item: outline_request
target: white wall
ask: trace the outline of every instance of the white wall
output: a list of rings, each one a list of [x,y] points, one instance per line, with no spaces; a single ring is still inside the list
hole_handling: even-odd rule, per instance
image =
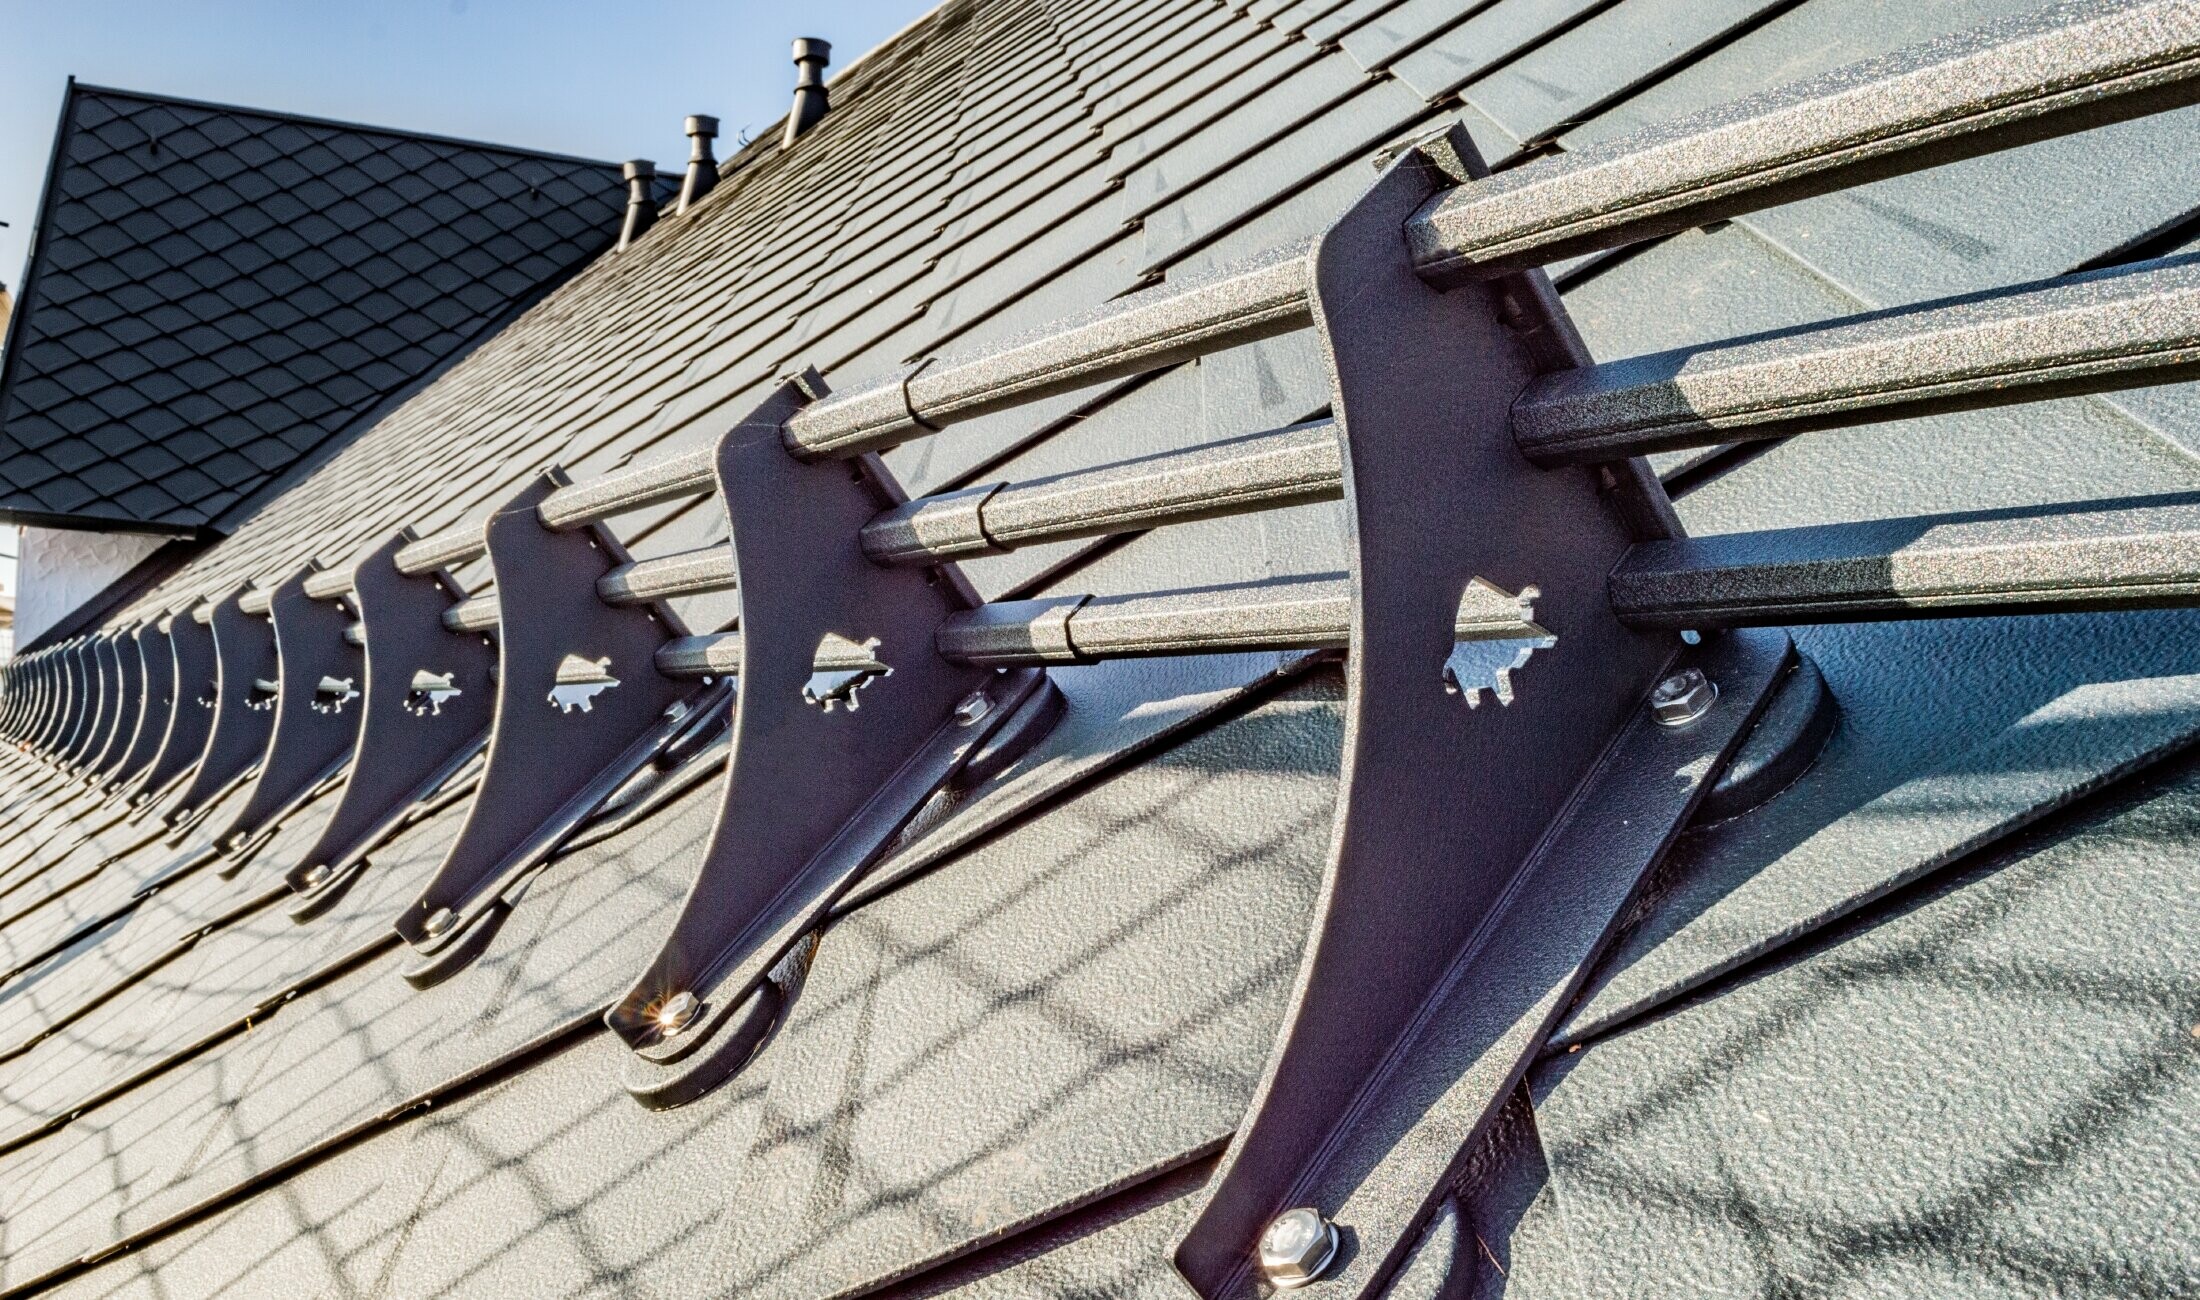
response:
[[[14,642],[13,617],[15,601],[18,531],[13,525],[0,525],[0,622],[6,625],[0,628],[0,658],[12,656]]]
[[[144,535],[25,527],[21,531],[17,556],[15,636],[16,645],[29,642],[133,568],[162,544],[162,538]]]

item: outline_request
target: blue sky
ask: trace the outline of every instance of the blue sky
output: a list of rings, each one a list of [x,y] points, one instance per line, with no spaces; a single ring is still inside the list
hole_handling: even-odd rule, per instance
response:
[[[935,0],[819,0],[805,5],[744,0],[257,0],[0,0],[0,222],[0,282],[19,284],[65,80],[319,116],[619,161],[640,156],[675,165],[687,156],[680,120],[689,113],[713,113],[723,121],[722,156],[743,126],[759,133],[785,114],[794,81],[788,43],[796,36],[822,36],[834,44],[832,74],[932,7]]]

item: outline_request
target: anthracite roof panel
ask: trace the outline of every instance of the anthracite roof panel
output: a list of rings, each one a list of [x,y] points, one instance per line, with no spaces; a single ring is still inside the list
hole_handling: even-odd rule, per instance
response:
[[[1462,90],[1463,97],[1523,141],[1539,142],[1592,115],[1596,108],[1655,78],[1659,71],[1683,64],[1698,50],[1716,47],[1739,27],[1776,13],[1784,0],[1633,0],[1602,11]]]
[[[1547,1064],[1533,1076],[1538,1134],[1553,1194],[1538,1212],[1563,1217],[1562,1238],[1614,1285],[1645,1293],[1701,1289],[1708,1278],[1754,1279],[1764,1271],[1909,1295],[2025,1294],[2044,1265],[2060,1280],[2128,1294],[2175,1294],[2200,1282],[2179,1223],[2200,1187],[2182,1132],[2191,1117],[2191,931],[2172,922],[2194,903],[2180,848],[2195,804],[2194,764],[2182,760],[1958,871],[1894,898],[1775,965],[1709,998]],[[1514,1277],[1532,1287],[1548,1276],[1515,1257]],[[1817,1172],[1803,1181],[1785,1175],[1800,1165]]]
[[[601,250],[615,233],[624,197],[615,169],[605,164],[71,85],[43,217],[18,307],[0,402],[0,514],[48,523],[177,532],[226,527],[228,510],[340,435],[354,420],[454,356],[500,318]],[[213,444],[150,460],[130,454],[188,437]]]
[[[122,907],[129,917],[0,988],[0,1030],[68,1022],[0,1071],[11,1124],[78,1118],[0,1154],[6,1285],[61,1270],[63,1295],[1182,1295],[1168,1255],[1201,1203],[1282,1021],[1327,846],[1345,728],[1338,668],[1271,651],[1061,667],[1064,718],[1011,773],[928,806],[906,844],[836,909],[779,1025],[732,1081],[687,1106],[651,1112],[625,1093],[637,1063],[600,1019],[662,940],[703,855],[727,745],[642,783],[694,781],[631,824],[589,830],[534,875],[477,961],[419,988],[389,921],[423,889],[468,811],[460,797],[381,848],[330,912],[298,922],[278,903],[224,912],[275,889],[328,810],[310,803],[232,877],[205,868],[131,908],[130,897],[176,858],[127,822],[88,848],[1,849],[0,905],[88,876],[0,938],[28,957]],[[541,264],[537,236],[438,223],[398,249],[444,250],[385,294],[335,272],[331,253],[463,186],[409,174],[397,216],[341,201],[241,234],[212,213],[153,236],[178,299],[117,280],[122,243],[47,274],[114,285],[79,293],[31,388],[91,428],[42,471],[69,485],[188,438],[199,494],[327,415],[344,442],[117,620],[359,555],[403,525],[429,532],[484,518],[549,463],[586,478],[710,445],[781,376],[816,364],[836,390],[1315,235],[1367,185],[1380,147],[1457,118],[1501,167],[1838,64],[2011,8],[1810,0],[1792,5],[955,0],[833,85],[834,110],[793,149],[747,148],[701,207],[577,271],[500,329],[469,326],[441,277]],[[2186,771],[2134,786],[2125,774],[2200,733],[2189,611],[1809,627],[1795,635],[1841,705],[1831,742],[1788,792],[1746,817],[1691,829],[1640,896],[1559,1039],[1469,1170],[1469,1294],[1586,1290],[1573,1261],[1606,1257],[1629,1286],[1686,1291],[1709,1269],[1785,1270],[1934,1295],[1982,1278],[2183,1282],[2150,1238],[2101,1232],[2112,1214],[2174,1216],[2176,1115],[2149,1095],[2106,1123],[2056,1129],[2006,1084],[2015,1069],[2059,1070],[2039,1096],[2066,1101],[2132,1042],[2170,1092],[2195,963],[2131,921],[2134,897],[2173,929],[2184,903],[2152,878],[2180,850]],[[2144,120],[1776,209],[1567,264],[1565,303],[1598,357],[1624,357],[2061,272],[2157,235],[2200,203],[2174,172],[2188,113]],[[2200,491],[2188,386],[1964,412],[1661,458],[1693,534]],[[1306,329],[955,423],[884,458],[911,492],[1064,473],[1275,428],[1325,413],[1331,394],[1316,334]],[[1347,508],[1332,502],[1034,547],[966,564],[980,594],[1112,595],[1340,572],[1350,559]],[[1965,1200],[1985,1236],[1947,1236],[1902,1205],[2035,1136],[2028,1196],[2078,1196],[2083,1239],[2027,1207]],[[611,531],[643,557],[723,540],[724,506],[704,497],[618,515]],[[369,421],[334,406],[329,383],[450,346],[464,355]],[[206,416],[124,446],[109,375]],[[1835,1253],[1779,1215],[1799,1203],[1837,1232],[1872,1194],[1895,1208],[1898,1233],[1849,1232]],[[1471,47],[1486,61],[1456,100],[1429,101],[1414,60]],[[33,785],[14,812],[67,839],[100,805]],[[295,173],[189,202],[234,211],[319,191]],[[330,163],[303,143],[259,159],[240,135],[236,186],[286,158],[373,174],[381,155]],[[89,170],[91,229],[120,231],[136,200]],[[739,590],[676,602],[698,630],[738,616]],[[305,286],[263,284],[254,251],[314,267]],[[2054,859],[2038,908],[1996,882]],[[2099,1166],[2140,1169],[2132,1194],[2084,1191]],[[2016,1047],[2046,1026],[2056,1050],[2031,1061]],[[2122,780],[2099,806],[2063,807],[2092,786]],[[1942,1287],[1949,1241],[1972,1272]],[[1872,1183],[1888,1158],[1926,1166]],[[483,560],[457,577],[494,594]]]

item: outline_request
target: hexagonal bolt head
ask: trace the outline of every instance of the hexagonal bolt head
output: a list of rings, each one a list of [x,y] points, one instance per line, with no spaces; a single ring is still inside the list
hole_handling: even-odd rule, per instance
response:
[[[684,990],[675,993],[661,1004],[655,1014],[658,1029],[667,1036],[679,1033],[691,1023],[701,1006],[700,1001],[694,993]]]
[[[1263,1234],[1259,1244],[1259,1263],[1265,1278],[1280,1291],[1306,1286],[1318,1278],[1334,1259],[1338,1246],[1337,1228],[1312,1207],[1299,1207],[1285,1212],[1272,1221]]]
[[[455,914],[448,906],[437,909],[426,918],[423,928],[425,933],[431,937],[439,936],[450,928],[455,919]]]
[[[984,691],[974,691],[963,699],[956,707],[954,716],[959,726],[970,726],[983,719],[992,710],[992,701]]]
[[[1669,727],[1685,726],[1699,719],[1710,710],[1718,695],[1717,686],[1698,670],[1688,669],[1659,682],[1652,692],[1651,707],[1654,718],[1659,724]]]

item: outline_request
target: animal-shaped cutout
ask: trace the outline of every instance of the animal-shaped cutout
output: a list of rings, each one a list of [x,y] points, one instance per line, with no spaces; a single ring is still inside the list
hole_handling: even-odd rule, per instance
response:
[[[340,679],[325,674],[317,685],[315,697],[310,706],[314,711],[326,714],[340,714],[345,704],[359,697],[353,677]]]
[[[606,657],[591,660],[576,654],[568,654],[561,660],[556,673],[556,682],[546,698],[563,713],[571,713],[576,707],[583,712],[592,712],[592,702],[595,697],[622,684],[608,670],[612,661]]]
[[[1532,635],[1458,639],[1446,660],[1443,672],[1447,692],[1463,695],[1470,710],[1479,707],[1484,690],[1493,695],[1501,706],[1509,706],[1516,694],[1511,674],[1524,667],[1535,652],[1555,646],[1558,638],[1533,622],[1533,601],[1541,594],[1535,586],[1524,586],[1516,597],[1479,576],[1471,580],[1461,598],[1458,623],[1480,622],[1514,631],[1524,626]]]
[[[804,688],[803,699],[829,713],[840,703],[852,711],[858,707],[857,692],[874,680],[891,674],[892,668],[877,658],[875,652],[880,643],[876,636],[859,643],[836,634],[826,633],[813,654],[813,671]]]
[[[255,679],[245,701],[246,707],[258,711],[265,711],[274,707],[279,691],[278,682],[267,679]]]
[[[403,707],[416,716],[439,716],[442,704],[451,698],[464,693],[454,685],[454,673],[433,673],[423,669],[417,670],[411,682]]]

